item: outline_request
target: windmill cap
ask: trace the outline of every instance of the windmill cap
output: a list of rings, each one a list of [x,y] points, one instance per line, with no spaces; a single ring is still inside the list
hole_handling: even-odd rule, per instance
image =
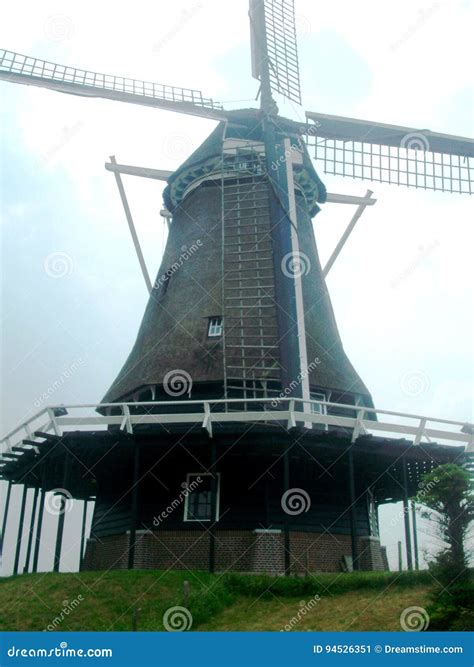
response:
[[[230,119],[226,122],[221,122],[201,145],[168,179],[168,184],[163,193],[164,202],[167,209],[172,212],[183,200],[192,184],[213,174],[220,173],[222,168],[222,151],[224,139],[237,139],[263,142],[262,115],[257,109],[245,109],[227,113]],[[326,201],[326,188],[316,172],[312,162],[301,138],[307,127],[304,123],[300,124],[282,117],[276,117],[275,122],[277,131],[290,138],[298,141],[298,146],[302,151],[302,162],[294,166],[294,175],[295,185],[300,189],[306,200],[309,212],[312,218],[320,210],[318,204]]]

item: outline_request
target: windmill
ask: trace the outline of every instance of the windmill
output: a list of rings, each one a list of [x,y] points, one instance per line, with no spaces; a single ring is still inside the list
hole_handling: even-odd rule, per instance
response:
[[[2,477],[43,491],[64,488],[75,498],[96,498],[93,531],[101,543],[89,541],[86,567],[110,567],[118,548],[120,566],[173,566],[190,550],[202,565],[202,555],[195,541],[197,528],[205,530],[209,568],[232,566],[247,570],[334,569],[351,553],[353,567],[383,568],[383,552],[373,546],[378,532],[376,505],[395,499],[407,500],[424,470],[460,455],[461,449],[430,444],[431,458],[405,441],[366,435],[370,429],[393,432],[393,426],[377,421],[370,394],[343,351],[324,278],[365,206],[375,203],[369,190],[364,199],[330,195],[332,201],[352,201],[360,206],[324,271],[320,266],[310,220],[329,197],[309,157],[308,148],[326,173],[460,194],[471,193],[472,140],[429,132],[309,112],[303,124],[278,115],[275,92],[300,105],[301,101],[293,0],[250,0],[252,74],[259,82],[260,108],[229,111],[197,91],[80,70],[0,50],[0,79],[75,95],[106,98],[220,121],[215,131],[175,173],[109,163],[107,167],[115,175],[150,297],[134,349],[98,408],[99,417],[78,419],[50,407],[46,424],[33,430],[28,422],[26,448],[9,449],[3,458]],[[129,174],[168,181],[163,197],[171,218],[169,239],[155,284],[147,274],[120,175]],[[166,531],[159,510],[171,497],[156,490],[150,476],[158,461],[154,444],[166,451],[171,463],[163,465],[169,488],[204,482],[184,498],[184,517],[166,516]],[[431,435],[466,443],[467,434],[428,428],[426,418],[410,428],[400,422],[398,433],[412,435],[415,445]],[[313,543],[323,541],[327,525],[344,538],[326,563]],[[317,503],[304,486],[314,487],[318,469],[340,473],[347,482],[342,489],[328,479],[316,489]],[[71,424],[107,424],[107,431],[64,431]],[[65,511],[61,512],[54,564],[59,569]],[[234,470],[246,481],[247,504],[230,473]],[[92,474],[79,478],[73,467],[82,460]],[[249,454],[255,458],[256,480],[249,480]],[[205,286],[196,299],[196,276]],[[197,451],[202,471],[192,471]],[[158,546],[152,541],[158,513]],[[185,437],[186,448],[179,456],[175,450]],[[170,565],[162,548],[174,552]],[[138,485],[143,469],[150,477]],[[379,483],[381,469],[391,473]],[[407,558],[411,564],[411,547],[407,538]],[[208,432],[205,442],[197,424]],[[14,562],[18,569],[20,542]],[[139,539],[140,526],[148,533]],[[114,465],[114,480],[107,472]]]

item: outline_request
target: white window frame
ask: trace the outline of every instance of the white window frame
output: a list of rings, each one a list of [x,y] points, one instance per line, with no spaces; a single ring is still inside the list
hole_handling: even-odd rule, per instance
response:
[[[318,406],[311,403],[311,412],[314,414],[320,414],[327,415],[327,406],[325,405]],[[325,393],[321,392],[310,392],[310,400],[316,400],[327,401],[327,397]]]
[[[190,493],[188,493],[185,498],[183,521],[186,522],[208,522],[212,519],[197,519],[189,517],[189,501]],[[219,521],[220,499],[220,473],[217,473],[217,481],[216,504],[216,508],[215,521]],[[198,473],[187,473],[186,478],[186,483],[188,487],[191,482],[191,478],[202,477],[212,477],[212,473],[196,472]]]
[[[222,316],[214,316],[209,318],[208,329],[208,338],[214,337],[218,337],[222,336],[223,330],[223,320]]]

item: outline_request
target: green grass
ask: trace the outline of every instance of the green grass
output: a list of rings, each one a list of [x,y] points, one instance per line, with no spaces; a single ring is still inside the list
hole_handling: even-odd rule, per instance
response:
[[[404,573],[321,574],[302,578],[230,574],[223,576],[200,572],[165,572],[149,570],[130,571],[31,574],[0,579],[0,630],[42,630],[48,627],[63,631],[70,630],[124,631],[132,629],[133,607],[140,607],[138,629],[149,631],[163,630],[163,615],[170,607],[183,606],[183,581],[190,581],[189,607],[195,630],[280,630],[297,616],[302,607],[317,595],[321,598],[307,613],[299,614],[294,630],[399,630],[399,615],[406,606],[426,606],[429,594],[434,588],[434,581],[428,572]]]

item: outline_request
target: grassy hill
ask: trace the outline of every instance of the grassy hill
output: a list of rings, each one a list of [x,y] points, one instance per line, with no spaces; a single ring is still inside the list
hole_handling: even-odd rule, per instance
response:
[[[192,630],[279,630],[290,627],[295,630],[400,630],[399,615],[408,606],[426,607],[430,593],[437,587],[429,572],[325,574],[302,578],[292,578],[229,574],[224,576],[198,572],[170,572],[137,570],[131,571],[32,574],[0,579],[0,630],[28,630],[123,631],[132,629],[133,610],[139,607],[138,630],[164,630],[164,613],[172,607],[185,605],[192,613]],[[183,584],[185,580],[189,581],[190,589],[189,599],[184,599]]]

